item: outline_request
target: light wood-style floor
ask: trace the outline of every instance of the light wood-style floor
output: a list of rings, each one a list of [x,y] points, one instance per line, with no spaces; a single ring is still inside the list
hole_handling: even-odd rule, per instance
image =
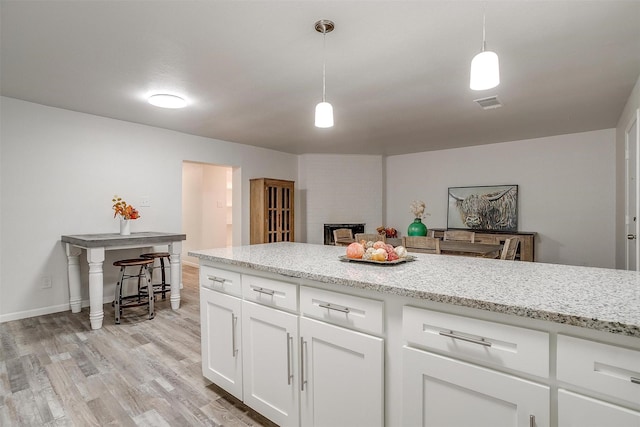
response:
[[[198,268],[187,266],[183,267],[183,288],[181,292],[181,309],[171,311],[169,297],[163,301],[157,296],[155,320],[147,320],[144,306],[125,310],[121,325],[114,325],[114,313],[111,304],[104,304],[105,317],[102,329],[93,331],[90,327],[87,308],[76,314],[66,312],[9,322],[0,324],[0,426],[242,426],[275,426],[270,421],[250,410],[239,401],[202,377],[201,367],[198,274]]]

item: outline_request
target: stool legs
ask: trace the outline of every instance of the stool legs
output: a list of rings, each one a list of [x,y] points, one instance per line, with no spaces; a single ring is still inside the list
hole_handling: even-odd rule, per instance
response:
[[[150,275],[148,271],[148,268],[145,264],[144,268],[145,272],[145,277],[147,281],[147,290],[149,305],[149,319],[153,319],[155,317],[155,313],[154,306],[155,296],[153,292],[153,286],[152,284]]]
[[[133,298],[137,297],[138,303],[137,305],[142,305],[142,298],[146,296],[148,299],[148,318],[152,320],[155,316],[154,302],[155,298],[153,291],[153,287],[150,274],[147,265],[142,265],[138,274],[137,293]],[[135,276],[125,274],[126,266],[121,266],[120,278],[116,285],[114,304],[115,310],[115,323],[120,325],[123,306],[123,290],[125,278],[137,277]],[[145,287],[142,284],[143,276],[146,283]],[[145,292],[146,290],[146,295],[142,294]]]
[[[166,265],[164,260],[165,258],[170,262],[170,257],[168,253],[152,253],[140,255],[142,257],[148,259],[159,259],[160,265],[161,266],[157,267],[153,264],[149,267],[151,274],[151,281],[153,282],[154,273],[157,268],[161,268],[161,283],[154,285],[154,292],[162,295],[162,300],[166,300],[166,295],[170,290],[170,285],[167,281],[167,278],[165,268],[170,266],[170,264]],[[160,288],[157,291],[156,288]]]
[[[162,292],[161,291],[162,298],[164,301],[166,298],[166,276],[165,269],[164,258],[160,258],[161,272],[162,288],[161,286]]]
[[[118,281],[116,285],[115,297],[114,301],[115,313],[115,323],[120,325],[120,319],[122,312],[121,304],[122,302],[122,290],[125,272],[125,268],[121,267],[120,275],[120,279]]]

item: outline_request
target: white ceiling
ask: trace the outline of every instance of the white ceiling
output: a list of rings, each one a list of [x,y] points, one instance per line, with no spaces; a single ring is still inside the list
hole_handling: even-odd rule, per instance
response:
[[[51,1],[1,1],[0,79],[2,95],[66,109],[165,128],[187,133],[294,153],[399,154],[539,137],[614,127],[640,73],[640,1],[287,1]],[[502,83],[495,89],[477,92],[468,88],[470,60],[482,47],[482,11],[486,5],[487,47],[499,53]],[[334,105],[335,127],[320,130],[313,125],[314,108],[322,96],[322,37],[313,27],[318,19],[333,19],[337,29],[326,36],[327,100]],[[181,110],[163,110],[145,103],[147,95],[156,91],[177,93],[187,98],[189,107]],[[485,111],[472,100],[497,94],[504,107]]]

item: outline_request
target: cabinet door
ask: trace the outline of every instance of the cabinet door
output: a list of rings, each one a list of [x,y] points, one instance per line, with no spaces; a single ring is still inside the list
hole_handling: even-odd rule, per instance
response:
[[[242,375],[241,328],[241,299],[202,287],[200,287],[200,296],[201,336],[202,354],[202,368],[204,376],[239,399],[242,399]]]
[[[300,318],[300,361],[301,417],[303,426],[363,426],[370,427],[384,425],[384,341],[379,338],[306,318]]]
[[[266,189],[267,223],[266,231],[267,235],[266,242],[294,241],[293,228],[293,203],[294,197],[293,184],[283,183],[284,184],[267,186]]]
[[[558,392],[558,425],[564,427],[600,427],[604,426],[627,427],[636,427],[640,426],[640,412],[635,411],[560,389]]]
[[[403,425],[411,426],[451,427],[487,426],[549,427],[549,406],[550,396],[548,387],[495,371],[438,355],[406,347],[403,350]]]
[[[244,403],[281,426],[299,426],[298,381],[297,361],[298,337],[297,316],[250,302],[244,301],[242,313],[243,337],[243,365]]]

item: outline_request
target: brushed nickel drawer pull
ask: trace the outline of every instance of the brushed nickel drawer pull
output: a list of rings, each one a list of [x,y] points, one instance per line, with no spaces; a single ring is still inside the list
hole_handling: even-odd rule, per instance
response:
[[[267,289],[260,287],[256,288],[253,288],[253,291],[263,294],[269,295],[272,296],[275,294],[275,291],[270,289]]]
[[[231,313],[232,321],[232,356],[234,359],[237,355],[238,351],[236,348],[236,326],[238,317]]]
[[[630,381],[635,384],[640,384],[640,378],[632,377],[630,377]]]
[[[217,282],[223,285],[224,285],[226,279],[215,276],[208,275],[208,280],[210,280],[213,282]]]
[[[301,337],[300,340],[300,375],[301,391],[304,391],[304,385],[308,382],[305,378],[305,374],[304,367],[305,363],[304,356],[305,352],[304,351],[306,347],[306,342],[305,342],[303,337]]]
[[[439,335],[455,339],[472,343],[488,347],[492,346],[491,342],[484,339],[485,338],[478,339],[464,336],[455,334],[452,330],[448,331],[439,331]]]
[[[291,385],[291,381],[293,377],[291,366],[291,355],[293,336],[292,338],[289,332],[287,332],[287,381],[288,385]]]
[[[347,307],[345,307],[329,303],[325,303],[327,304],[319,304],[319,307],[324,308],[331,310],[339,311],[345,313],[349,313],[350,309]]]

